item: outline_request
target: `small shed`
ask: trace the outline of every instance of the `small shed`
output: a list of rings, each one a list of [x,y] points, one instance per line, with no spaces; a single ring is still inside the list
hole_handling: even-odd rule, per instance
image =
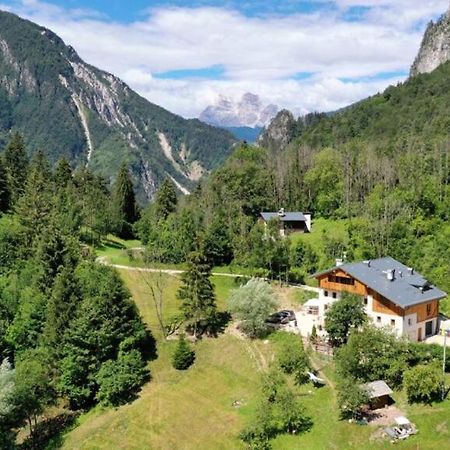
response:
[[[386,382],[382,380],[378,380],[373,382],[367,383],[362,386],[368,394],[370,401],[370,405],[371,409],[378,409],[387,406],[393,402],[391,396],[393,392]]]

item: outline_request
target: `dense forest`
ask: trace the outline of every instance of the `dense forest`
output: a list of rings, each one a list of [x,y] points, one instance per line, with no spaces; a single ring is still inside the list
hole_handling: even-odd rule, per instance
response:
[[[113,193],[109,193],[104,182],[84,168],[74,173],[66,159],[61,159],[52,171],[42,151],[28,159],[21,135],[15,134],[0,158],[0,358],[3,362],[0,371],[0,440],[2,449],[13,448],[15,429],[27,423],[32,439],[38,426],[37,418],[48,405],[64,402],[73,410],[86,409],[98,403],[116,405],[130,400],[149,376],[145,361],[154,354],[153,337],[145,327],[127,290],[115,270],[95,262],[91,252],[92,245],[110,231],[126,235],[138,213],[127,168],[121,167]]]

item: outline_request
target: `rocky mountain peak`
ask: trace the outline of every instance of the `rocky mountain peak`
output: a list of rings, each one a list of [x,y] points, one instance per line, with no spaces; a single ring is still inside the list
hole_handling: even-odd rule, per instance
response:
[[[283,109],[273,118],[268,127],[263,130],[258,141],[258,144],[271,150],[280,150],[286,147],[292,139],[295,132],[296,122],[294,116],[290,111]]]
[[[267,125],[277,112],[278,106],[271,104],[265,106],[259,96],[255,94],[247,92],[237,101],[225,96],[220,95],[215,103],[207,107],[200,115],[200,120],[211,125],[223,127],[261,127]]]
[[[410,76],[414,76],[423,73],[428,73],[432,71],[442,64],[450,60],[450,8],[436,23],[432,21],[428,25],[423,38],[419,52],[411,68]]]

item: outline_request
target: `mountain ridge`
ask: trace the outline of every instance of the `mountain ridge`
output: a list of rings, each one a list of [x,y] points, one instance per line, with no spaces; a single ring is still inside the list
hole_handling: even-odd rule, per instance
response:
[[[171,178],[181,192],[187,193],[204,173],[211,171],[227,157],[236,141],[230,133],[203,123],[196,119],[187,120],[153,104],[136,93],[119,78],[84,62],[72,47],[68,46],[51,30],[7,12],[0,11],[0,146],[6,143],[12,130],[18,130],[23,134],[31,152],[42,148],[52,162],[65,155],[75,166],[86,165],[109,180],[113,179],[122,161],[126,161],[131,169],[140,200],[146,201],[152,198],[159,184],[166,178]]]
[[[412,77],[422,73],[427,73],[431,72],[444,63],[450,60],[450,8],[446,13],[441,16],[437,22],[430,21],[424,34],[419,51],[411,67],[410,76]]]
[[[253,93],[247,92],[237,101],[225,96],[221,95],[214,104],[209,106],[203,110],[199,117],[200,120],[211,125],[229,128],[245,127],[252,128],[260,128],[267,125],[278,111],[278,106],[272,104],[264,105],[259,96]]]

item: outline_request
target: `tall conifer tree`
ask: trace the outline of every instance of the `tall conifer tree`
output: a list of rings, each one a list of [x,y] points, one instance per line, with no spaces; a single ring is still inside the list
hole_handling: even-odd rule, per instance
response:
[[[138,219],[138,210],[132,182],[128,168],[125,162],[123,163],[119,170],[113,193],[113,205],[114,215],[116,218],[118,225],[118,233],[124,237],[128,237],[131,233],[131,225]]]
[[[58,162],[55,168],[54,175],[55,182],[58,187],[66,187],[69,182],[72,178],[72,170],[70,164],[66,158],[62,157]]]
[[[155,215],[158,221],[159,219],[165,220],[169,214],[176,210],[177,202],[177,197],[175,187],[173,183],[170,180],[166,179],[161,185],[156,195],[155,202]]]
[[[46,226],[49,220],[52,207],[52,194],[51,169],[42,151],[38,151],[34,156],[29,168],[28,175],[25,183],[22,179],[22,184],[25,184],[25,189],[17,204],[16,210],[23,225],[25,225],[34,236]]]
[[[181,307],[189,330],[196,336],[204,330],[213,331],[217,322],[217,312],[214,288],[210,280],[211,272],[211,267],[202,251],[199,248],[190,254],[188,260],[188,270],[182,274],[182,284],[178,292],[178,297],[182,302]]]
[[[0,158],[0,212],[5,212],[10,208],[11,195],[6,171],[3,162]]]
[[[12,200],[15,203],[25,190],[25,181],[27,177],[28,160],[23,139],[20,133],[16,132],[5,150],[4,157],[4,164],[8,179]]]

